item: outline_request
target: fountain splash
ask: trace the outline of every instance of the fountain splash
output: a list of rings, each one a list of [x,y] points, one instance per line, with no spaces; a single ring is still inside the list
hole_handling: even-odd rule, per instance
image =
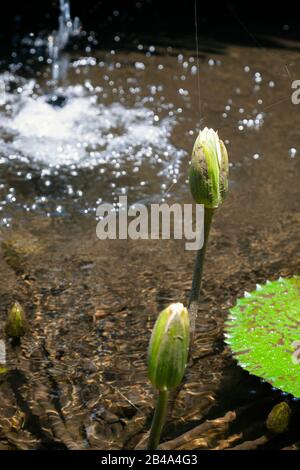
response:
[[[68,55],[64,50],[72,38],[79,36],[81,28],[79,18],[71,18],[69,0],[59,0],[60,12],[57,30],[46,36],[30,34],[21,40],[21,44],[29,47],[28,64],[33,67],[25,70],[32,72],[30,78],[17,74],[17,70],[22,71],[22,65],[18,68],[9,64],[8,69],[0,74],[0,168],[4,176],[0,181],[0,225],[8,226],[15,211],[39,212],[48,216],[66,215],[75,212],[93,215],[100,200],[118,201],[118,195],[130,192],[136,201],[157,198],[163,201],[168,195],[168,188],[174,186],[179,177],[181,162],[186,154],[181,145],[173,142],[174,129],[179,121],[182,108],[168,100],[164,86],[156,77],[150,83],[147,75],[137,70],[136,62],[133,69],[127,55],[112,51],[103,58],[103,51],[96,51],[93,57],[79,56],[71,50]],[[85,52],[90,52],[90,46],[96,43],[93,32],[82,32],[82,37],[86,37],[89,47],[85,47]],[[154,72],[153,78],[159,70],[149,57],[145,55],[145,66]],[[64,80],[68,73],[68,82]]]

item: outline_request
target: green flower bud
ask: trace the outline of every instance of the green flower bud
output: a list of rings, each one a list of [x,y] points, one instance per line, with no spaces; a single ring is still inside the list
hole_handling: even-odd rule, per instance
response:
[[[289,424],[291,412],[289,405],[285,402],[281,402],[273,407],[267,418],[266,425],[269,431],[275,434],[279,434],[285,432],[287,429]]]
[[[160,313],[153,329],[148,352],[148,375],[150,380],[156,389],[161,390],[171,390],[175,388],[179,385],[183,378],[188,357],[189,343],[189,318],[187,309],[180,303],[174,303],[169,306]]]
[[[205,127],[199,134],[195,142],[193,150],[190,170],[189,175],[189,181],[191,193],[196,203],[202,204],[207,208],[217,208],[225,199],[228,189],[228,157],[226,148],[223,142],[219,138],[217,133],[212,129]]]
[[[22,306],[16,301],[8,313],[8,317],[7,319],[5,328],[7,335],[13,338],[19,338],[25,335],[27,327],[27,324],[24,310]]]

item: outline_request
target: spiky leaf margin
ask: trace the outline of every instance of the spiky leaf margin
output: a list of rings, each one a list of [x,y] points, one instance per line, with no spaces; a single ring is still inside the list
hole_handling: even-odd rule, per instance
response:
[[[265,380],[278,389],[292,394],[300,399],[300,276],[287,279],[281,278],[277,281],[269,282],[263,285],[257,285],[256,290],[250,293],[245,292],[245,297],[237,300],[236,306],[232,308],[225,326],[225,341],[231,348],[240,366],[249,372]]]

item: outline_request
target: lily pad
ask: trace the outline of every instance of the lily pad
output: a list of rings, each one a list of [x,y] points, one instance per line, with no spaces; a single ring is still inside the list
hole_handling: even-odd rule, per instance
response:
[[[258,285],[255,291],[248,293],[246,292],[244,297],[237,300],[236,306],[231,309],[225,328],[226,343],[230,346],[241,367],[270,383],[274,387],[300,398],[300,276],[287,279],[281,278],[277,281],[269,282],[263,285]]]

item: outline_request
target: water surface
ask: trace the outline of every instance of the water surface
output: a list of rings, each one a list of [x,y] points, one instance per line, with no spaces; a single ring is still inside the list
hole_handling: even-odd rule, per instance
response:
[[[184,241],[162,241],[100,240],[96,238],[96,208],[100,202],[117,203],[119,195],[128,195],[129,202],[191,202],[187,182],[187,174],[191,148],[200,127],[207,125],[218,130],[228,149],[231,165],[229,198],[215,216],[208,250],[193,358],[183,385],[173,398],[163,440],[167,440],[205,421],[235,410],[236,417],[229,426],[205,435],[189,444],[190,448],[213,448],[232,446],[265,433],[263,422],[274,403],[283,399],[280,394],[238,368],[223,340],[223,324],[229,308],[244,291],[253,289],[257,283],[299,273],[299,179],[300,175],[299,108],[291,103],[291,81],[297,79],[299,44],[286,44],[282,49],[230,46],[200,40],[199,64],[189,41],[185,47],[138,44],[135,51],[118,50],[118,40],[114,51],[93,48],[88,52],[70,52],[67,76],[63,84],[52,85],[50,66],[36,54],[31,54],[31,74],[23,67],[4,65],[0,79],[0,166],[1,255],[0,262],[0,319],[2,332],[7,311],[14,300],[19,300],[26,308],[30,330],[19,346],[14,346],[5,338],[8,373],[0,375],[0,449],[70,448],[117,449],[135,447],[149,427],[153,410],[153,392],[146,375],[146,352],[151,330],[158,312],[172,301],[187,302],[195,253],[184,251]],[[274,449],[291,444],[296,440],[293,429],[284,438],[271,441]],[[200,82],[200,107],[199,102],[198,69]],[[53,103],[53,92],[59,101]]]

